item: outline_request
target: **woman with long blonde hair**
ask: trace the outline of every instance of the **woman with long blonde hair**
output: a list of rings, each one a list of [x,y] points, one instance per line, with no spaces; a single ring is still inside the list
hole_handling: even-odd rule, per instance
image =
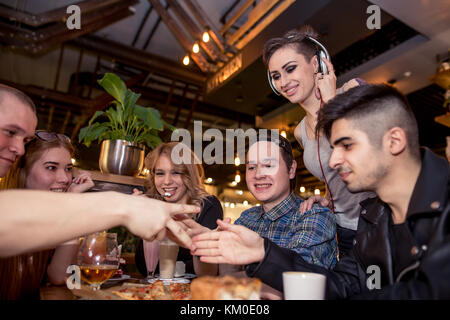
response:
[[[215,229],[217,225],[216,221],[223,218],[223,212],[222,207],[218,199],[214,196],[208,194],[203,183],[204,175],[204,171],[200,162],[190,148],[178,142],[170,142],[162,144],[151,152],[145,159],[145,164],[150,173],[148,180],[146,195],[150,197],[173,203],[198,205],[202,208],[201,212],[194,218],[196,222],[205,228],[211,229]],[[216,265],[210,265],[201,263],[198,259],[194,259],[188,250],[184,248],[180,248],[177,260],[182,261],[186,264],[186,272],[188,273],[216,275],[218,271]],[[136,264],[139,271],[144,275],[148,274],[145,262],[143,246],[143,241],[139,240],[136,250]]]

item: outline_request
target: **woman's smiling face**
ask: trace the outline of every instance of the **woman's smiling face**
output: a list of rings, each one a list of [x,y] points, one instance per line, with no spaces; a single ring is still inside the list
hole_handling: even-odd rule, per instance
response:
[[[187,203],[187,189],[183,181],[182,177],[183,173],[178,171],[169,157],[165,154],[161,154],[156,163],[154,169],[154,183],[159,194],[163,197],[165,201],[176,203]]]
[[[271,78],[274,85],[279,92],[292,103],[302,103],[314,96],[315,81],[314,80],[315,69],[317,68],[314,57],[308,62],[303,54],[298,53],[293,46],[285,46],[274,52],[269,61],[268,65]]]
[[[70,153],[66,148],[60,147],[55,147],[44,151],[39,159],[31,166],[26,178],[25,184],[25,188],[30,189],[45,190],[59,192],[66,192],[72,181],[73,176],[72,171],[73,167]]]

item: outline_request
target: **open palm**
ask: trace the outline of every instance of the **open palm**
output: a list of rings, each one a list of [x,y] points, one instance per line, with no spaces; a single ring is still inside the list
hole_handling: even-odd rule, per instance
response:
[[[200,256],[200,261],[211,263],[222,263],[242,265],[260,261],[264,256],[264,240],[256,233],[245,227],[225,223],[219,220],[218,223],[222,231],[214,231],[197,235],[193,240],[194,249],[193,254]]]

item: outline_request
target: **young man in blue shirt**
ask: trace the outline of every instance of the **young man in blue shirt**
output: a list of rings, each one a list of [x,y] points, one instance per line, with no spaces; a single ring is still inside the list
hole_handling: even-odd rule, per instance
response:
[[[269,239],[281,247],[293,250],[300,254],[305,261],[327,268],[331,268],[335,265],[337,260],[336,229],[335,218],[333,214],[328,208],[315,205],[312,209],[302,214],[298,210],[303,200],[292,192],[295,186],[296,162],[293,158],[292,148],[288,140],[270,130],[267,134],[258,135],[255,142],[249,146],[246,161],[246,181],[248,189],[261,205],[244,211],[234,224],[244,226],[258,233],[261,237]]]

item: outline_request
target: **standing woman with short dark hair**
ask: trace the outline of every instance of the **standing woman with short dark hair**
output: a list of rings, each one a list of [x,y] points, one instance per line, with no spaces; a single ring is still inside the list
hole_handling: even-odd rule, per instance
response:
[[[300,209],[302,213],[310,209],[315,202],[334,208],[336,214],[338,243],[341,256],[353,247],[353,238],[356,232],[360,209],[359,202],[374,195],[365,192],[354,194],[350,193],[336,171],[329,168],[328,162],[332,151],[328,140],[320,133],[317,137],[315,131],[318,113],[322,104],[325,103],[344,90],[364,83],[362,79],[354,79],[345,84],[342,88],[336,90],[336,79],[333,66],[327,58],[328,54],[325,48],[318,40],[318,34],[309,26],[305,26],[299,30],[291,30],[281,37],[273,38],[266,42],[263,54],[263,59],[268,71],[269,82],[273,90],[287,99],[292,103],[298,103],[307,114],[296,127],[294,133],[295,138],[303,149],[303,158],[305,166],[313,175],[323,181],[325,176],[327,187],[327,194],[325,198],[317,195],[310,198],[301,205]]]

